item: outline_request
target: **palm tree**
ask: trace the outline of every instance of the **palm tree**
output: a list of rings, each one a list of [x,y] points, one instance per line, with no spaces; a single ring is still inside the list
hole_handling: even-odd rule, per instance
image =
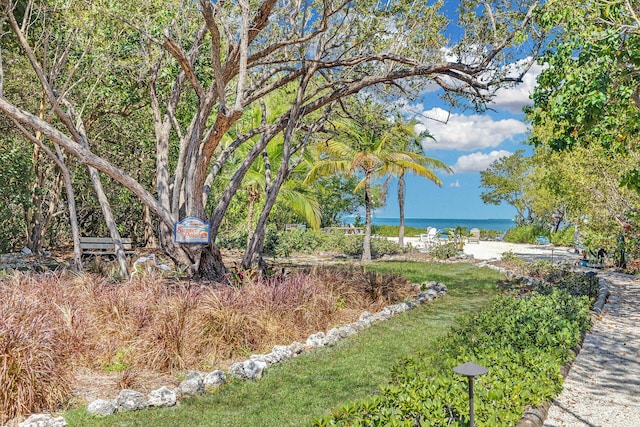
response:
[[[406,191],[405,186],[405,174],[410,172],[427,179],[442,187],[442,182],[432,170],[437,168],[450,174],[453,170],[442,161],[424,156],[420,140],[433,137],[426,132],[415,134],[415,121],[404,122],[398,114],[394,125],[390,130],[385,140],[392,145],[394,151],[400,155],[389,158],[382,173],[386,175],[396,176],[398,180],[398,197],[400,224],[398,244],[404,248],[404,224],[405,216],[404,212]]]

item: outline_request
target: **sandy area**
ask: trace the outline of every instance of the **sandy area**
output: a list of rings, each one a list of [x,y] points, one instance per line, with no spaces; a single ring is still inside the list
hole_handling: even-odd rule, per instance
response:
[[[579,254],[576,254],[573,248],[561,247],[550,245],[517,244],[499,241],[481,241],[478,243],[465,243],[463,252],[479,260],[500,260],[505,252],[511,252],[515,255],[526,261],[530,261],[543,259],[555,262],[564,261],[573,263],[580,258]],[[405,239],[405,244],[410,244],[422,251],[426,251],[425,250],[417,237],[409,237]],[[397,241],[397,238],[390,238],[390,240]]]

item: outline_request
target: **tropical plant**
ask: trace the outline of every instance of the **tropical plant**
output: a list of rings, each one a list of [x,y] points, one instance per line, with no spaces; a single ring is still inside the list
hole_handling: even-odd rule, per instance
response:
[[[398,192],[399,218],[400,222],[398,238],[398,244],[404,248],[404,241],[405,227],[404,223],[405,217],[405,175],[409,172],[429,180],[441,187],[442,182],[431,169],[437,169],[451,174],[452,170],[442,161],[424,156],[420,141],[425,138],[433,138],[428,132],[416,133],[415,129],[416,121],[405,121],[398,115],[395,120],[393,127],[389,130],[387,140],[393,148],[399,153],[395,160],[385,163],[386,174],[397,177],[398,181]]]
[[[504,8],[504,1],[459,1],[460,37],[450,42],[446,41],[450,20],[440,11],[444,1],[418,3],[402,0],[384,5],[361,2],[208,2],[170,2],[155,0],[132,2],[61,2],[53,0],[15,1],[1,2],[2,46],[15,46],[21,56],[28,59],[29,72],[1,73],[5,88],[17,83],[41,87],[43,107],[24,103],[22,99],[0,95],[0,112],[22,124],[26,138],[42,136],[48,144],[56,144],[70,157],[91,168],[89,174],[112,238],[119,242],[119,230],[100,180],[107,176],[136,197],[158,219],[160,243],[168,256],[189,269],[189,274],[212,278],[224,277],[226,270],[215,239],[229,207],[229,202],[251,165],[273,138],[283,135],[283,159],[274,177],[256,228],[261,229],[283,183],[313,134],[319,131],[329,110],[339,101],[366,90],[386,96],[377,89],[391,88],[392,93],[418,93],[424,83],[435,84],[453,99],[463,99],[480,109],[498,87],[515,81],[508,63],[527,55],[524,49],[536,50],[542,35],[532,29],[541,0],[525,0]],[[129,164],[119,165],[120,157],[98,147],[99,131],[87,127],[97,110],[118,112],[132,130],[140,117],[126,118],[131,103],[146,112],[144,129],[153,129],[153,138],[145,138],[144,144],[154,141],[152,183],[132,172]],[[264,122],[240,134],[223,150],[222,139],[256,103],[286,86],[292,103],[272,123]],[[206,189],[220,179],[219,171],[232,153],[256,135],[260,137],[212,208],[205,206]],[[173,224],[187,215],[210,221],[211,245],[196,246],[176,244],[172,237]],[[139,82],[150,98],[144,103],[121,101],[101,110],[99,101],[130,82]],[[259,235],[251,239],[247,254],[254,253],[262,243]],[[127,269],[123,250],[116,250],[122,271]],[[65,46],[41,55],[40,46]],[[51,112],[51,119],[39,116],[40,111]],[[135,152],[129,145],[121,151]],[[60,72],[55,76],[46,75],[50,71]]]
[[[304,182],[312,182],[322,176],[339,175],[355,175],[362,178],[354,191],[364,190],[365,208],[365,230],[363,242],[362,261],[366,262],[371,261],[371,226],[372,194],[371,190],[373,179],[385,176],[390,162],[395,161],[403,154],[390,151],[391,147],[388,141],[389,135],[383,125],[372,120],[373,114],[359,121],[352,119],[346,119],[335,123],[336,136],[317,146],[320,159],[310,169]]]

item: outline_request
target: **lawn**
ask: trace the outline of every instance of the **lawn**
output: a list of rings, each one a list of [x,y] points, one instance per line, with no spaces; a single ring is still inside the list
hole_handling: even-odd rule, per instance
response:
[[[70,426],[297,426],[308,424],[312,419],[329,413],[331,408],[354,399],[362,398],[375,392],[377,386],[388,381],[390,369],[400,358],[437,347],[439,340],[456,321],[458,317],[477,310],[498,292],[495,285],[502,275],[490,269],[480,269],[469,264],[385,263],[373,263],[370,268],[382,272],[400,272],[415,282],[438,281],[445,283],[450,290],[446,296],[374,326],[332,347],[316,350],[269,369],[263,379],[257,382],[233,381],[215,392],[209,393],[202,397],[183,400],[178,407],[119,414],[105,418],[88,417],[85,408],[62,413]]]

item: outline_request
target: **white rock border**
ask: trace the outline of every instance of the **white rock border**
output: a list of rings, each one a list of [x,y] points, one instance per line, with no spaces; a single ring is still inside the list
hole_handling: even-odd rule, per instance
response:
[[[176,390],[164,386],[145,395],[135,390],[123,389],[115,399],[111,400],[98,399],[90,403],[87,408],[89,414],[97,416],[108,416],[118,412],[174,406],[183,397],[204,394],[207,388],[218,387],[226,383],[227,374],[240,380],[259,380],[269,367],[320,347],[330,346],[369,327],[375,323],[389,319],[394,316],[412,309],[446,294],[447,289],[444,284],[436,282],[426,282],[419,286],[427,289],[419,292],[412,300],[387,306],[377,313],[363,312],[358,321],[323,332],[318,332],[310,335],[304,344],[295,342],[287,346],[275,345],[270,353],[250,355],[250,359],[232,364],[226,375],[221,369],[205,374],[195,371],[189,371]],[[51,414],[35,414],[19,424],[19,427],[63,427],[67,425],[63,417],[54,418]]]

